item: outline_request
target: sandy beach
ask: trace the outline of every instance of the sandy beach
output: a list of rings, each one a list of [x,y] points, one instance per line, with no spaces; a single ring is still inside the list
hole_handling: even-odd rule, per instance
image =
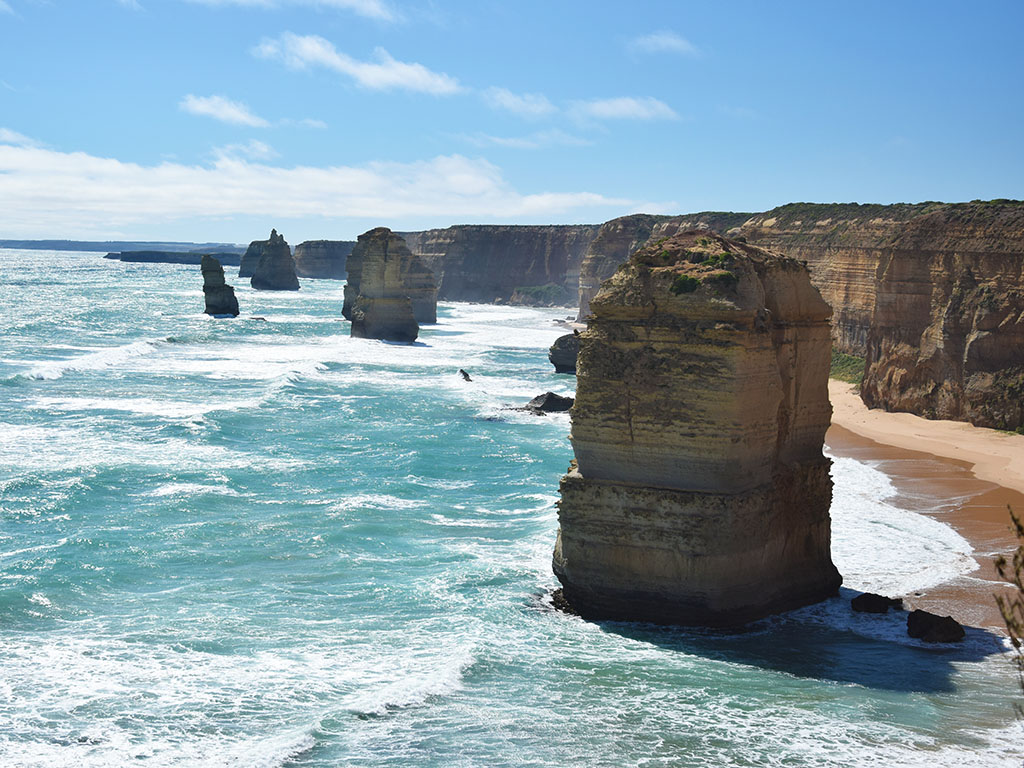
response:
[[[1008,553],[1016,546],[1009,529],[1007,504],[1024,511],[1024,437],[958,422],[929,420],[909,414],[867,409],[849,383],[831,380],[830,392],[834,413],[826,441],[833,454],[869,462],[888,475],[898,490],[897,506],[926,513],[952,526],[972,544],[978,570],[923,593],[906,596],[907,606],[955,616],[962,623],[1001,629],[1004,625],[992,598],[1002,587],[995,574],[993,562],[998,553]]]

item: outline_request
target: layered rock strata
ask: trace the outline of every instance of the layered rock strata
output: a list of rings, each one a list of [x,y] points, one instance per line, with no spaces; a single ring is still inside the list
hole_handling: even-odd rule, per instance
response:
[[[564,304],[576,295],[583,254],[599,229],[597,225],[532,226],[461,225],[441,229],[401,233],[411,249],[435,275],[441,300],[491,302],[497,300],[508,303],[515,294],[517,303],[540,305]]]
[[[428,298],[423,294],[437,295],[426,288],[421,265],[412,255],[402,238],[382,226],[360,235],[348,262],[349,268],[343,312],[351,322],[351,335],[355,337],[410,342],[417,339],[419,328],[410,286],[418,286],[417,296],[421,312],[428,312],[432,322],[436,320],[436,299],[432,308],[425,307]]]
[[[295,247],[293,256],[296,274],[300,277],[342,280],[346,279],[346,262],[355,245],[354,241],[315,240],[302,242]]]
[[[204,281],[205,313],[212,315],[222,315],[237,316],[239,312],[239,306],[232,286],[226,284],[223,267],[217,259],[209,255],[203,255],[201,261],[201,270]]]
[[[260,255],[251,278],[251,284],[254,289],[261,290],[299,290],[300,286],[296,275],[294,263],[290,247],[281,235],[277,233],[275,228],[271,233],[270,238],[262,244]]]
[[[396,295],[403,295],[409,298],[417,324],[436,324],[437,289],[434,276],[421,259],[413,255],[403,238],[384,226],[361,234],[347,261],[347,281],[344,291],[343,317],[352,321],[356,298],[365,293],[363,279],[366,264],[393,263],[398,271],[397,284],[387,286]],[[371,282],[378,278],[372,277]]]
[[[830,559],[830,464],[821,451],[830,416],[827,385],[830,352],[829,307],[810,283],[807,269],[801,262],[703,232],[686,232],[640,249],[592,298],[590,327],[581,335],[571,439],[577,461],[561,482],[560,527],[552,564],[569,603],[584,616],[683,624],[736,625],[834,595],[842,580]]]

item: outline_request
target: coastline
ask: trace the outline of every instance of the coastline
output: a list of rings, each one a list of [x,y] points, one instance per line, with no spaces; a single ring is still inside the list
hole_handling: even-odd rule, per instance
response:
[[[925,591],[904,597],[908,609],[920,608],[944,615],[949,614],[964,624],[1006,631],[992,595],[1008,586],[999,580],[993,567],[996,555],[1010,553],[1015,546],[1010,532],[1007,505],[1024,511],[1024,436],[1007,434],[958,422],[928,420],[911,414],[869,410],[848,382],[830,380],[829,387],[834,413],[826,443],[833,454],[871,463],[891,478],[898,496],[890,501],[897,506],[925,514],[951,526],[970,543],[978,569]]]

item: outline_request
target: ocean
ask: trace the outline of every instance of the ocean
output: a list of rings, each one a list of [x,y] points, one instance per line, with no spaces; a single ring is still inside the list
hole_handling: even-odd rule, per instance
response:
[[[299,293],[254,292],[228,270],[244,315],[234,320],[205,317],[198,267],[120,263],[96,254],[3,250],[0,258],[0,765],[21,767],[200,766],[323,768],[337,766],[1020,766],[1024,731],[1012,708],[1020,693],[1001,639],[974,628],[960,647],[937,649],[907,638],[902,617],[852,614],[849,590],[904,592],[924,589],[975,569],[970,544],[946,524],[901,505],[893,484],[875,466],[839,456],[834,462],[833,549],[846,584],[841,597],[733,632],[586,622],[550,609],[558,480],[572,457],[568,417],[508,410],[547,390],[572,395],[574,377],[554,374],[545,354],[569,310],[444,303],[414,346],[352,339],[341,316],[342,283],[304,279]]]

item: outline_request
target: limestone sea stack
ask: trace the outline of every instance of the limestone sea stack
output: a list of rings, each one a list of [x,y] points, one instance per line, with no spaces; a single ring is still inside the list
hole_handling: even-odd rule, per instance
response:
[[[209,255],[203,254],[201,261],[201,270],[204,281],[203,289],[205,298],[205,314],[217,316],[224,315],[237,316],[239,312],[239,306],[232,286],[226,284],[223,267],[217,259]]]
[[[398,285],[388,287],[397,295],[402,294],[409,297],[417,324],[436,324],[437,285],[433,274],[425,265],[422,260],[411,252],[404,239],[387,228],[381,226],[360,235],[347,261],[347,281],[344,292],[343,316],[350,321],[357,296],[366,293],[362,289],[365,264],[387,261],[398,265]]]
[[[418,336],[419,326],[414,313],[414,305],[403,277],[412,255],[403,239],[382,226],[360,235],[349,261],[349,279],[345,289],[345,305],[342,312],[351,322],[351,336],[406,342],[413,342]]]
[[[579,349],[579,336],[577,332],[559,337],[549,349],[549,361],[554,365],[556,373],[575,374],[576,366]]]
[[[299,290],[300,286],[296,274],[291,250],[287,242],[273,229],[270,237],[263,245],[262,251],[251,278],[251,284],[254,289],[261,290]]]
[[[830,309],[810,282],[804,263],[701,231],[689,231],[653,242],[633,254],[591,300],[589,329],[580,335],[577,396],[572,411],[572,442],[576,460],[561,483],[560,526],[552,564],[570,605],[585,617],[718,626],[738,625],[835,595],[842,580],[830,557],[830,463],[821,452],[831,413],[826,386],[830,359]]]
[[[239,262],[239,270],[238,277],[243,278],[251,278],[262,255],[265,247],[269,244],[269,240],[254,240],[249,245]]]

